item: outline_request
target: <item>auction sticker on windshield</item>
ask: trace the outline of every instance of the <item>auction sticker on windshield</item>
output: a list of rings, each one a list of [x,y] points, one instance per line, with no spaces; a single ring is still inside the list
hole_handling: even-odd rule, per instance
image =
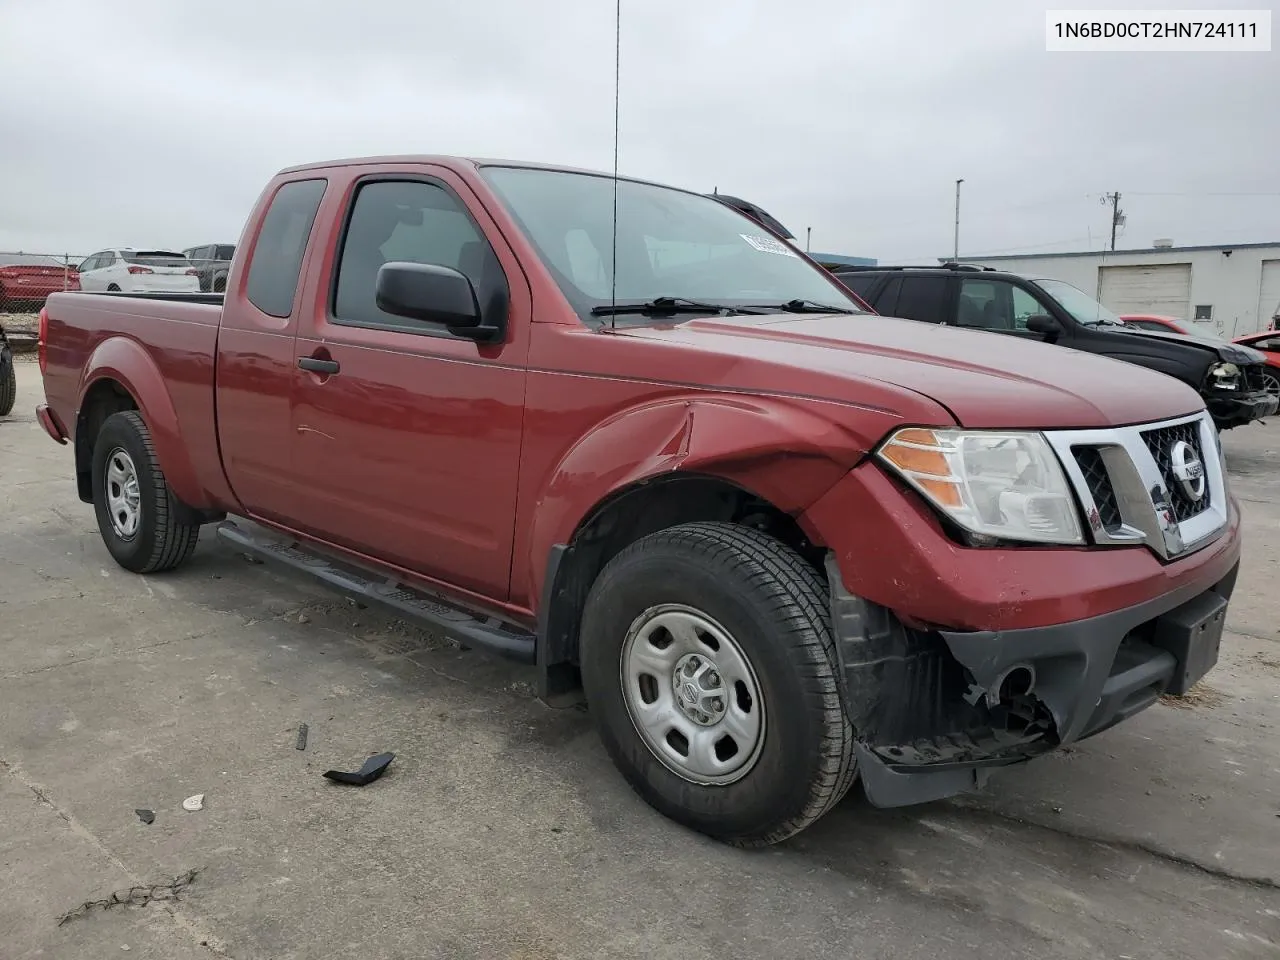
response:
[[[796,253],[785,244],[771,237],[740,234],[743,239],[755,249],[762,252],[794,257],[798,257]]]

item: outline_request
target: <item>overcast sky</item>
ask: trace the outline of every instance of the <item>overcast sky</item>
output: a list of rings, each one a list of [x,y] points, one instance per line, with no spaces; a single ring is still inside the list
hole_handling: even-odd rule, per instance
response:
[[[1180,244],[1280,240],[1280,54],[1046,54],[1043,9],[1065,3],[920,0],[622,0],[621,171],[690,188],[736,193],[765,207],[800,237],[812,226],[812,249],[897,260],[950,254],[955,179],[962,176],[961,254],[1099,248],[1110,223],[1100,195],[1118,189],[1129,220],[1119,246],[1144,247],[1161,236]],[[609,170],[613,161],[613,0],[379,0],[361,8],[354,0],[161,0],[0,0],[0,250],[88,253],[110,245],[183,247],[238,238],[244,216],[271,173],[294,162],[383,153],[428,152],[549,161]]]

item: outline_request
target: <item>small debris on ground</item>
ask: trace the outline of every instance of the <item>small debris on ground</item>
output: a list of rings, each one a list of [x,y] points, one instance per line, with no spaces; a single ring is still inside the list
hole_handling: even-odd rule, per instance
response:
[[[380,778],[394,759],[395,753],[388,752],[369,757],[356,773],[334,770],[325,771],[323,777],[335,782],[355,786],[364,786]]]
[[[135,809],[135,813],[141,821],[143,823],[149,825],[155,822],[155,812],[149,809],[140,808]]]
[[[203,808],[205,796],[204,794],[199,794],[188,797],[184,800],[182,804],[184,810],[191,812],[195,812],[199,811]]]
[[[298,728],[296,744],[297,751],[305,751],[307,744],[309,728],[306,723],[301,723]]]
[[[1199,683],[1182,696],[1166,695],[1161,696],[1160,701],[1166,705],[1180,709],[1192,709],[1196,707],[1214,707],[1220,705],[1228,699],[1226,695],[1205,683]]]
[[[166,882],[148,885],[133,886],[125,890],[114,892],[107,898],[85,902],[58,917],[56,925],[60,926],[77,917],[84,915],[97,908],[105,910],[120,906],[144,906],[152,902],[180,900],[188,887],[199,873],[195,868]]]
[[[296,619],[299,624],[306,624],[310,622],[310,618],[305,611],[300,611],[297,615]]]

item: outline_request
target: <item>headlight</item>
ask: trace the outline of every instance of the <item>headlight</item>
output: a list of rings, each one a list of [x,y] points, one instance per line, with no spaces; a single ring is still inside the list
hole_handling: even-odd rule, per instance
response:
[[[903,428],[895,432],[878,450],[877,456],[938,509],[965,530],[982,537],[1043,543],[1082,544],[1084,540],[1070,486],[1053,450],[1041,434],[1032,432],[1001,432],[948,429]]]
[[[1213,388],[1228,390],[1238,390],[1240,381],[1240,369],[1236,364],[1228,362],[1214,364],[1210,367],[1208,375],[1209,383]]]

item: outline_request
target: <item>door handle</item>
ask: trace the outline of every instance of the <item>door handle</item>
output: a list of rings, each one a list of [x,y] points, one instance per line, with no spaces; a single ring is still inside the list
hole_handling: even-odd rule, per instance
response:
[[[338,373],[340,369],[340,365],[338,361],[330,359],[322,359],[314,357],[301,357],[296,361],[299,368],[323,375],[330,375]]]

